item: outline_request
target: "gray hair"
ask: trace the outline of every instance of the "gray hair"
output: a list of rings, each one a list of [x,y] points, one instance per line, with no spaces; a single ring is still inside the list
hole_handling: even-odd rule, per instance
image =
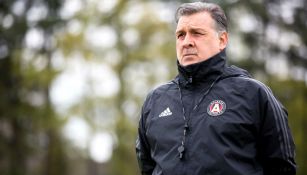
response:
[[[204,11],[209,13],[215,22],[215,27],[218,32],[221,32],[228,31],[228,27],[227,20],[226,16],[222,8],[218,5],[213,3],[201,2],[195,2],[191,3],[185,3],[178,7],[175,16],[176,23],[178,24],[180,17],[184,16],[188,16],[196,13],[203,12],[205,12]]]

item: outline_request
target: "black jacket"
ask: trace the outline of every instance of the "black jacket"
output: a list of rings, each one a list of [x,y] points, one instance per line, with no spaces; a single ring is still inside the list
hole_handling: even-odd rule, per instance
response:
[[[174,80],[155,89],[148,95],[143,106],[139,126],[139,133],[136,145],[137,157],[142,175],[293,175],[297,171],[294,159],[294,142],[288,126],[287,117],[287,112],[274,96],[269,88],[260,82],[251,78],[245,70],[225,64],[225,51],[223,51],[208,60],[184,67],[178,64],[179,75]]]

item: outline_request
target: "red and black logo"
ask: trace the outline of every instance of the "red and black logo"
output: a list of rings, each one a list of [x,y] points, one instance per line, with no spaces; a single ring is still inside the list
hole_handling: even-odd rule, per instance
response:
[[[208,106],[207,109],[207,113],[211,116],[218,116],[224,113],[226,109],[226,103],[224,101],[220,100],[216,100],[212,101]]]

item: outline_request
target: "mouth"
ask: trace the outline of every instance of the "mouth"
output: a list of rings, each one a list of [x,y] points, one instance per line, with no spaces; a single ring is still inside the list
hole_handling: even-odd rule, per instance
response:
[[[189,53],[187,54],[183,54],[183,57],[187,57],[196,56],[198,55],[195,53]]]

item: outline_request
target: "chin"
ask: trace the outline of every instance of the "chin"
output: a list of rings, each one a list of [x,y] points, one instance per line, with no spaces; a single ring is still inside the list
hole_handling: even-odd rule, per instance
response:
[[[194,61],[184,61],[181,63],[179,63],[183,66],[186,66],[197,63],[200,61],[192,60]]]
[[[183,66],[186,66],[192,64],[194,64],[200,61],[201,60],[194,58],[196,57],[192,58],[194,57],[186,57],[181,59],[183,60],[179,63]]]

